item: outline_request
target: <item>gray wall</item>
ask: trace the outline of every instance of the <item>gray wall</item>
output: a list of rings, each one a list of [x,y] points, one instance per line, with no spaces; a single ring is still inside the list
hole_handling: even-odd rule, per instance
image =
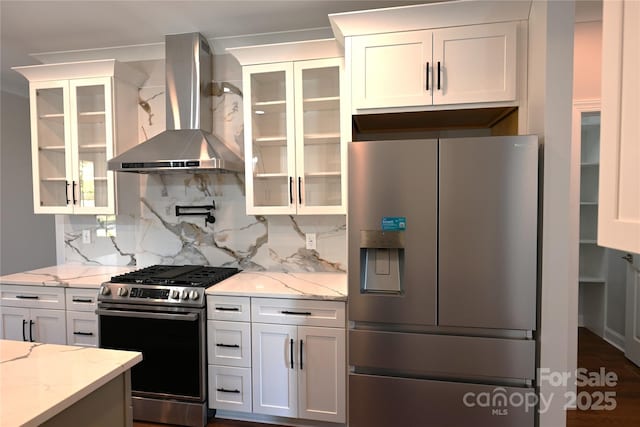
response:
[[[29,104],[28,99],[3,91],[0,94],[0,247],[0,275],[38,268],[56,264],[55,220],[53,215],[37,215],[33,214],[31,158],[29,116]]]

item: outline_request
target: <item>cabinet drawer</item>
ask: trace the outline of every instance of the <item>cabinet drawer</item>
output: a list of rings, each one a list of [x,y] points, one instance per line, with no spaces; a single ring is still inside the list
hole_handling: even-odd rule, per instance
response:
[[[67,310],[78,311],[95,312],[97,305],[98,289],[75,289],[65,288],[66,306]]]
[[[242,412],[252,412],[251,393],[251,369],[247,368],[227,367],[223,366],[209,365],[208,379],[209,401],[209,408]]]
[[[327,301],[284,299],[253,298],[252,303],[252,322],[298,325],[334,327],[345,328],[345,306],[344,302],[338,301]]]
[[[215,296],[207,296],[207,318],[214,320],[225,320],[250,322],[250,297],[237,297]]]
[[[207,325],[208,361],[211,364],[241,367],[251,367],[251,332],[250,323],[222,321],[215,321],[209,320]]]
[[[98,347],[98,320],[97,315],[92,312],[80,311],[67,311],[66,315],[67,333],[67,344],[72,345],[92,347]]]
[[[30,286],[10,285],[2,285],[0,288],[0,302],[4,306],[40,308],[55,309],[65,309],[64,288],[58,287]]]

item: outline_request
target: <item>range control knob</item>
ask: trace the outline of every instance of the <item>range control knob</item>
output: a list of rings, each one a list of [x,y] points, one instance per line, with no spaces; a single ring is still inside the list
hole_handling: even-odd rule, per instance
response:
[[[100,289],[100,294],[105,296],[110,294],[111,292],[109,287],[102,285]]]
[[[175,289],[171,291],[171,298],[174,299],[179,299],[180,295],[180,292],[177,290]]]
[[[122,288],[118,288],[118,296],[125,297],[128,295],[128,288],[124,287],[120,287]]]
[[[199,293],[195,290],[191,290],[189,293],[189,295],[190,299],[195,300],[197,300],[199,297]]]
[[[187,290],[183,290],[181,293],[181,299],[186,300],[190,299],[189,298],[189,292]]]

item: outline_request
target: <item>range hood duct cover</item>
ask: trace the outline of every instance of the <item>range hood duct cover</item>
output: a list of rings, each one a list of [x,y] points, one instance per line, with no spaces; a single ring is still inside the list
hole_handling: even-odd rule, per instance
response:
[[[212,59],[211,50],[205,38],[199,33],[188,34],[170,35],[165,36],[166,86],[166,131],[159,134],[108,161],[108,169],[121,172],[154,173],[196,171],[211,172],[243,172],[244,162],[221,141],[212,134]]]

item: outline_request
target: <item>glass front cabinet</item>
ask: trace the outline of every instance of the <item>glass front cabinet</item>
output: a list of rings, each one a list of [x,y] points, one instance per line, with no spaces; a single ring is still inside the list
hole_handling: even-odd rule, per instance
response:
[[[340,107],[344,89],[343,80],[344,58],[329,58],[243,66],[245,142],[245,162],[247,214],[344,214],[346,210],[346,177],[345,172],[346,150],[345,136],[349,132],[348,121],[343,118]]]
[[[43,65],[17,68],[29,81],[34,212],[54,214],[116,214],[115,178],[114,173],[107,170],[107,160],[137,143],[137,86],[142,83],[142,77],[133,71],[134,81],[115,79],[115,60],[84,63]],[[91,76],[84,79],[83,72]],[[121,104],[116,107],[116,100]]]

